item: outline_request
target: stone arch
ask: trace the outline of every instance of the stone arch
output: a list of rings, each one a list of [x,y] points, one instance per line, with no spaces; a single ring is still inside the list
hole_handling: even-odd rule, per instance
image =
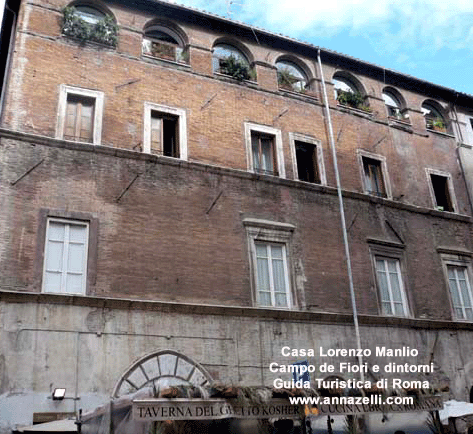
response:
[[[201,387],[209,385],[212,381],[212,378],[205,368],[188,357],[174,350],[162,350],[145,356],[136,361],[124,372],[115,386],[112,395],[113,399],[121,396],[135,392],[145,387],[152,387],[161,388],[169,386],[182,385]]]
[[[188,37],[185,31],[179,26],[173,22],[168,20],[158,19],[153,19],[145,24],[143,28],[143,34],[145,35],[155,30],[161,31],[162,33],[167,34],[176,41],[177,45],[184,48],[189,42]]]
[[[280,87],[286,87],[283,85],[289,85],[290,90],[303,91],[309,87],[312,77],[310,70],[301,60],[293,56],[284,55],[277,58],[275,65],[278,71],[278,83]]]
[[[340,88],[342,90],[346,90],[350,89],[351,92],[357,92],[364,96],[368,95],[365,88],[359,78],[347,71],[343,70],[338,70],[333,74],[332,80],[334,84],[334,89]],[[337,85],[338,82],[339,87]]]
[[[114,22],[117,23],[116,17],[109,7],[103,2],[98,0],[74,0],[67,5],[76,9],[76,14],[84,19],[81,14],[81,9],[86,8],[90,9],[91,14],[90,12],[91,18],[94,10],[96,12],[96,16],[97,20],[108,16],[112,17]]]
[[[222,37],[215,40],[212,45],[212,50],[214,51],[216,47],[221,46],[226,46],[234,48],[237,52],[238,50],[242,56],[251,67],[254,61],[254,57],[250,49],[244,44],[238,40],[231,38],[226,37]]]

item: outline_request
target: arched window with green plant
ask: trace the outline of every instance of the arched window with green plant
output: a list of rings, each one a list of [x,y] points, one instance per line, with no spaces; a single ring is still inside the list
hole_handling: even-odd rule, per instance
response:
[[[440,132],[447,133],[448,129],[448,123],[442,109],[440,105],[434,101],[425,101],[421,107],[421,111],[424,116],[426,125],[426,129]]]
[[[183,38],[178,31],[164,24],[154,24],[145,28],[143,37],[142,48],[143,55],[165,60],[187,64],[189,63],[189,52]]]
[[[402,97],[395,89],[391,88],[385,88],[382,93],[383,100],[385,104],[387,112],[389,118],[405,122],[409,122],[409,116],[407,112],[406,105]]]
[[[306,92],[308,85],[308,79],[307,75],[302,68],[290,60],[283,59],[277,61],[276,64],[278,80],[278,86],[280,89],[298,92]]]
[[[366,102],[365,94],[360,83],[356,82],[358,81],[346,73],[338,72],[334,74],[332,81],[334,86],[335,98],[339,104],[353,108],[359,109],[370,112],[371,110]]]
[[[63,20],[62,33],[67,36],[82,42],[93,42],[113,47],[116,47],[118,40],[118,26],[112,14],[104,11],[90,4],[77,3],[75,4],[66,6],[63,10]]]
[[[226,43],[219,43],[213,46],[212,65],[213,72],[225,75],[233,78],[239,81],[249,80],[256,81],[256,73],[251,67],[247,56],[240,50],[234,46]]]

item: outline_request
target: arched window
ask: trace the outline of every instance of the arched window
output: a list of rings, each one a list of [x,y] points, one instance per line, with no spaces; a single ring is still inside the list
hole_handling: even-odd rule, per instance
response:
[[[360,108],[365,105],[365,99],[360,85],[357,84],[354,79],[349,78],[346,74],[336,73],[332,79],[334,86],[335,98],[340,104],[349,106],[355,108]]]
[[[184,46],[182,39],[177,32],[163,25],[154,25],[145,29],[143,38],[142,49],[143,54],[157,58],[183,63],[188,63],[188,53]]]
[[[131,365],[121,377],[115,386],[112,397],[116,398],[128,394],[133,393],[145,387],[153,387],[163,390],[168,387],[182,385],[187,386],[202,387],[207,386],[212,382],[212,378],[205,368],[188,357],[178,352],[171,350],[163,350],[145,356],[140,359]]]
[[[250,80],[252,73],[248,59],[239,49],[229,44],[222,43],[214,45],[212,59],[212,68],[214,72],[230,76],[238,80]]]
[[[421,105],[421,111],[424,116],[426,124],[427,129],[439,131],[443,132],[447,132],[447,122],[442,112],[440,107],[434,102],[426,101]]]
[[[287,60],[281,60],[276,63],[278,79],[278,84],[280,88],[294,91],[301,92],[305,90],[308,84],[308,80],[307,76],[301,68],[294,63]]]
[[[93,24],[97,24],[101,20],[105,18],[106,14],[99,10],[91,6],[87,5],[81,5],[79,4],[74,6],[75,11],[75,15],[83,20],[88,23]]]
[[[394,118],[398,120],[407,120],[408,118],[406,114],[405,108],[401,98],[394,91],[390,89],[385,89],[382,94],[382,95],[389,117]]]
[[[63,10],[64,17],[63,21],[62,34],[81,41],[90,41],[115,47],[118,41],[118,27],[112,14],[109,12],[101,10],[87,3],[78,3],[65,7]]]

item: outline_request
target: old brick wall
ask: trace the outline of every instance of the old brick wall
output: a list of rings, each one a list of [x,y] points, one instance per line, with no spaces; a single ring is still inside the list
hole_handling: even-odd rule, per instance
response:
[[[286,174],[289,179],[295,179],[288,133],[301,133],[320,140],[323,148],[328,185],[335,186],[327,126],[323,111],[320,84],[315,61],[295,53],[314,79],[312,86],[315,97],[277,91],[276,74],[270,67],[284,51],[264,46],[248,39],[242,42],[253,56],[258,74],[258,83],[238,83],[231,79],[211,75],[211,46],[224,34],[219,30],[207,29],[184,23],[177,23],[186,34],[191,45],[190,68],[141,57],[142,28],[154,17],[148,12],[110,6],[120,26],[118,49],[109,49],[90,44],[83,45],[61,35],[61,9],[67,2],[56,0],[52,2],[23,3],[22,12],[4,123],[4,127],[54,137],[57,123],[59,90],[61,84],[102,91],[105,95],[102,144],[127,149],[139,149],[143,141],[144,101],[185,109],[188,123],[188,159],[219,166],[247,170],[247,161],[244,133],[244,122],[268,125],[281,130]],[[338,107],[333,95],[331,77],[339,69],[324,64],[343,189],[361,192],[363,188],[356,150],[361,149],[386,157],[393,197],[402,202],[425,207],[433,207],[425,167],[451,173],[461,215],[470,213],[464,182],[456,158],[454,136],[426,131],[420,106],[427,96],[400,89],[409,110],[411,126],[409,132],[388,125],[386,110],[380,94],[385,86],[381,81],[359,74],[357,78],[366,90],[373,112],[369,115]]]
[[[63,145],[59,142],[50,142],[49,146],[1,138],[2,164],[2,225],[1,286],[6,289],[41,292],[42,257],[44,242],[39,233],[48,209],[51,216],[63,212],[91,215],[98,223],[96,279],[88,288],[88,295],[245,306],[252,306],[248,246],[243,219],[254,218],[293,224],[295,228],[290,249],[293,286],[298,309],[338,312],[351,312],[340,227],[338,201],[334,189],[324,188],[192,163],[105,148],[95,148],[91,145]],[[371,238],[404,245],[407,287],[412,315],[444,320],[451,317],[448,293],[437,248],[441,246],[472,251],[469,218],[397,204],[363,195],[346,193],[345,203],[357,296],[361,313],[378,315],[379,311],[368,242]],[[39,162],[38,166],[15,184],[10,184]]]

